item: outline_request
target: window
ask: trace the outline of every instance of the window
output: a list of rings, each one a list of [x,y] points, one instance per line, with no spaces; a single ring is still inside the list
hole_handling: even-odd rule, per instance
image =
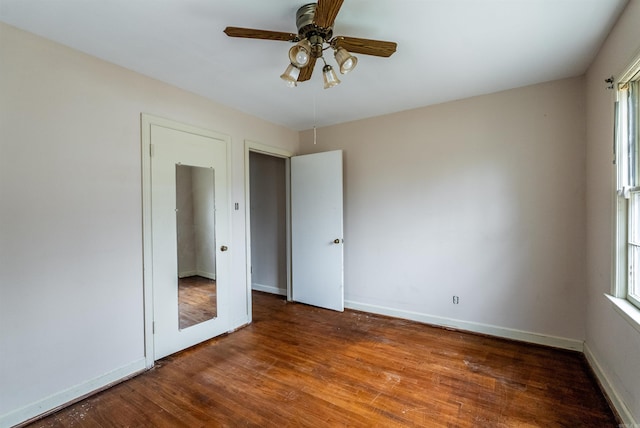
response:
[[[617,240],[616,251],[617,257],[615,293],[617,297],[625,298],[640,309],[640,60],[634,65],[618,85],[616,109],[616,133],[617,205]]]

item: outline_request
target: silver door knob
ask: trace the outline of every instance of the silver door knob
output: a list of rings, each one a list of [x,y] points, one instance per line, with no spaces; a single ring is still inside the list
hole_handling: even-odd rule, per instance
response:
[[[220,250],[223,251],[223,252],[228,250],[228,247],[223,245],[223,246],[220,247]]]

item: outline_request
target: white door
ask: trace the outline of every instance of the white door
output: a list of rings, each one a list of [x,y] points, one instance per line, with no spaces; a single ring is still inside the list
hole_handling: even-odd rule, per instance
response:
[[[230,254],[227,250],[229,243],[229,211],[227,180],[227,141],[213,137],[151,124],[151,211],[154,359],[158,359],[228,331],[227,294]],[[213,285],[213,291],[199,296],[196,311],[206,312],[205,317],[194,323],[183,323],[183,304],[179,301],[178,276],[193,277]]]
[[[343,196],[342,151],[332,151],[321,153],[291,157],[291,194],[292,264],[292,300],[337,311],[344,311],[343,282]]]

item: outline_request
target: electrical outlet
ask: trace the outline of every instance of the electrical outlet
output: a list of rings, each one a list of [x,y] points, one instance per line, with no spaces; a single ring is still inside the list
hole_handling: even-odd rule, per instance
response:
[[[453,304],[459,304],[459,296],[455,296],[454,294],[453,299]]]

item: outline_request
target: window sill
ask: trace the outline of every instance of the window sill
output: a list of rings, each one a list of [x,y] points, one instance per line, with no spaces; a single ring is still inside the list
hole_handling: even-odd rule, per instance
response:
[[[626,299],[614,297],[606,293],[605,295],[613,305],[615,310],[633,327],[636,331],[640,332],[640,309],[639,309],[627,301]]]

